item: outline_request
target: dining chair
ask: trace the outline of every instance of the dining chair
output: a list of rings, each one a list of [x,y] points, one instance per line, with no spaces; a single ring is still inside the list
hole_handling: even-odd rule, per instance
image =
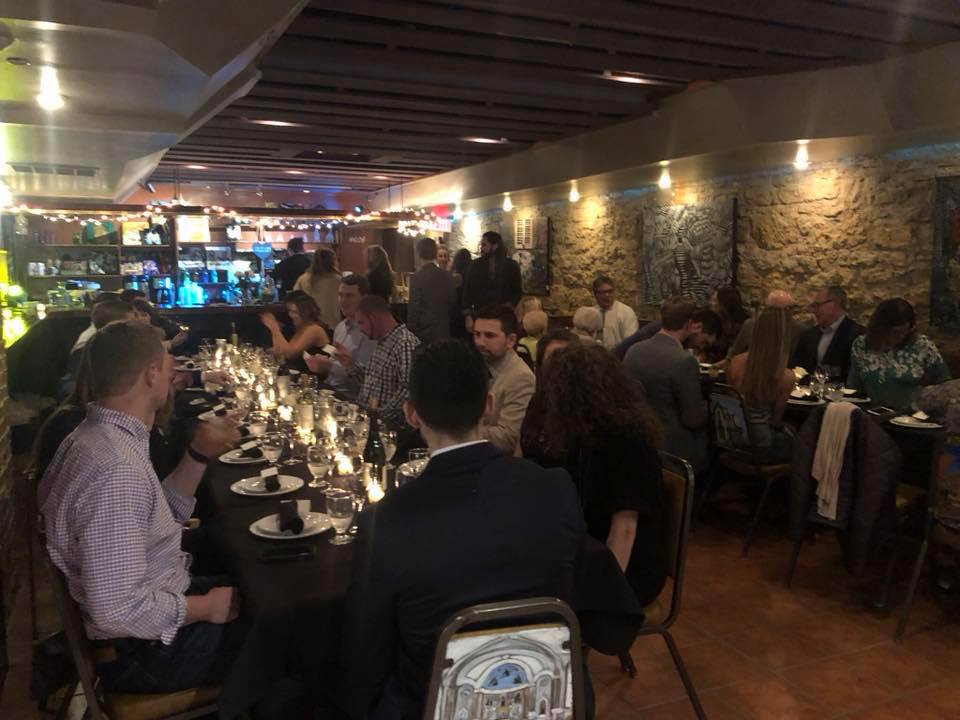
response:
[[[556,598],[533,598],[472,606],[461,611],[448,621],[438,638],[424,713],[423,720],[457,720],[492,717],[528,718],[533,712],[538,717],[560,720],[572,716],[574,720],[586,720],[583,653],[578,619],[569,605]]]
[[[742,555],[746,556],[754,541],[760,519],[766,504],[770,489],[775,482],[789,477],[790,463],[763,463],[758,460],[758,452],[749,433],[745,405],[742,395],[732,386],[722,383],[716,383],[711,386],[709,401],[709,411],[712,445],[716,452],[715,463],[740,476],[760,480],[764,485],[753,512],[742,549]],[[716,485],[718,473],[713,472],[701,495],[697,516],[702,515],[703,507]]]
[[[83,719],[96,720],[189,720],[216,712],[220,686],[209,686],[189,689],[177,692],[149,694],[115,693],[105,691],[99,684],[95,668],[94,650],[86,634],[79,608],[70,596],[64,576],[53,563],[49,562],[54,593],[61,615],[65,633],[77,673],[77,679],[67,690],[69,700],[79,682],[88,706]]]
[[[672,581],[672,587],[669,607],[665,610],[658,600],[646,607],[644,625],[638,630],[638,635],[648,635],[657,634],[663,637],[697,718],[704,719],[705,715],[694,686],[670,630],[679,615],[685,572],[685,566],[691,523],[695,484],[695,476],[691,466],[685,460],[661,451],[661,457],[666,515],[666,544],[668,576]],[[625,658],[621,656],[621,668],[634,677],[637,672],[628,653]]]

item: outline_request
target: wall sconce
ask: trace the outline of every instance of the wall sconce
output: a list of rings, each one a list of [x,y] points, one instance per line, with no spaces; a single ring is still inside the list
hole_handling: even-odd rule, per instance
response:
[[[509,212],[513,210],[513,204],[509,193],[505,193],[505,196],[503,204],[503,209],[505,212]]]
[[[806,170],[809,166],[809,155],[807,146],[810,140],[798,140],[798,146],[794,162],[793,163],[794,167],[799,170]]]
[[[580,200],[581,196],[578,190],[576,180],[572,184],[571,189],[569,195],[569,202],[574,203],[578,202]]]
[[[670,189],[672,185],[672,180],[669,171],[669,161],[661,161],[660,163],[662,170],[658,182],[659,187],[664,190]]]

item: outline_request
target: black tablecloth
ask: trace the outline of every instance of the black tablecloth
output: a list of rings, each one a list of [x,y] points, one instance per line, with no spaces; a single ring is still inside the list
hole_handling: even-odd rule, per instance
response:
[[[348,584],[352,557],[352,545],[334,546],[329,543],[332,530],[313,537],[285,541],[260,539],[249,532],[250,523],[277,511],[280,499],[311,499],[313,511],[324,512],[325,508],[322,490],[304,487],[294,493],[268,498],[253,498],[236,495],[228,487],[242,478],[258,475],[265,463],[235,467],[214,461],[208,469],[198,493],[198,514],[205,530],[210,552],[221,561],[238,586],[242,597],[242,615],[252,624],[244,648],[225,681],[220,701],[222,717],[233,717],[247,709],[260,698],[285,674],[319,670],[333,665],[340,644],[338,635],[343,601]],[[310,544],[317,548],[315,558],[269,563],[259,562],[263,549],[280,546],[284,542]],[[309,477],[305,463],[280,467],[281,474],[294,475],[308,481]]]

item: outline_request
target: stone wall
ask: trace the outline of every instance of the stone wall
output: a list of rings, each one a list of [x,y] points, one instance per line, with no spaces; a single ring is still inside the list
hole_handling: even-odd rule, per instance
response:
[[[901,295],[914,305],[922,325],[928,319],[936,176],[960,176],[960,144],[922,148],[890,155],[852,158],[840,162],[813,164],[803,172],[792,168],[675,186],[667,192],[655,188],[532,207],[517,207],[511,212],[491,211],[459,221],[452,236],[452,248],[475,245],[482,231],[498,229],[509,241],[514,218],[547,216],[551,225],[551,293],[543,299],[545,309],[560,314],[572,313],[579,305],[592,303],[589,287],[595,273],[606,271],[617,281],[619,297],[647,317],[656,316],[656,308],[641,305],[638,264],[642,215],[658,205],[728,200],[737,202],[735,238],[738,261],[737,281],[746,301],[757,307],[770,288],[789,289],[802,304],[823,284],[841,284],[849,290],[852,314],[864,322],[880,299]]]

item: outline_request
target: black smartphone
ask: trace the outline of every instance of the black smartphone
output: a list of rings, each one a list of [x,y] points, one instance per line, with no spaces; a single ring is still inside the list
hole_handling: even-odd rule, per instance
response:
[[[881,406],[870,408],[865,411],[874,415],[880,415],[895,414],[897,411],[889,407]]]
[[[300,544],[295,544],[267,548],[261,551],[257,561],[266,563],[273,562],[281,562],[290,560],[307,559],[314,557],[316,553],[316,547],[312,545]]]

